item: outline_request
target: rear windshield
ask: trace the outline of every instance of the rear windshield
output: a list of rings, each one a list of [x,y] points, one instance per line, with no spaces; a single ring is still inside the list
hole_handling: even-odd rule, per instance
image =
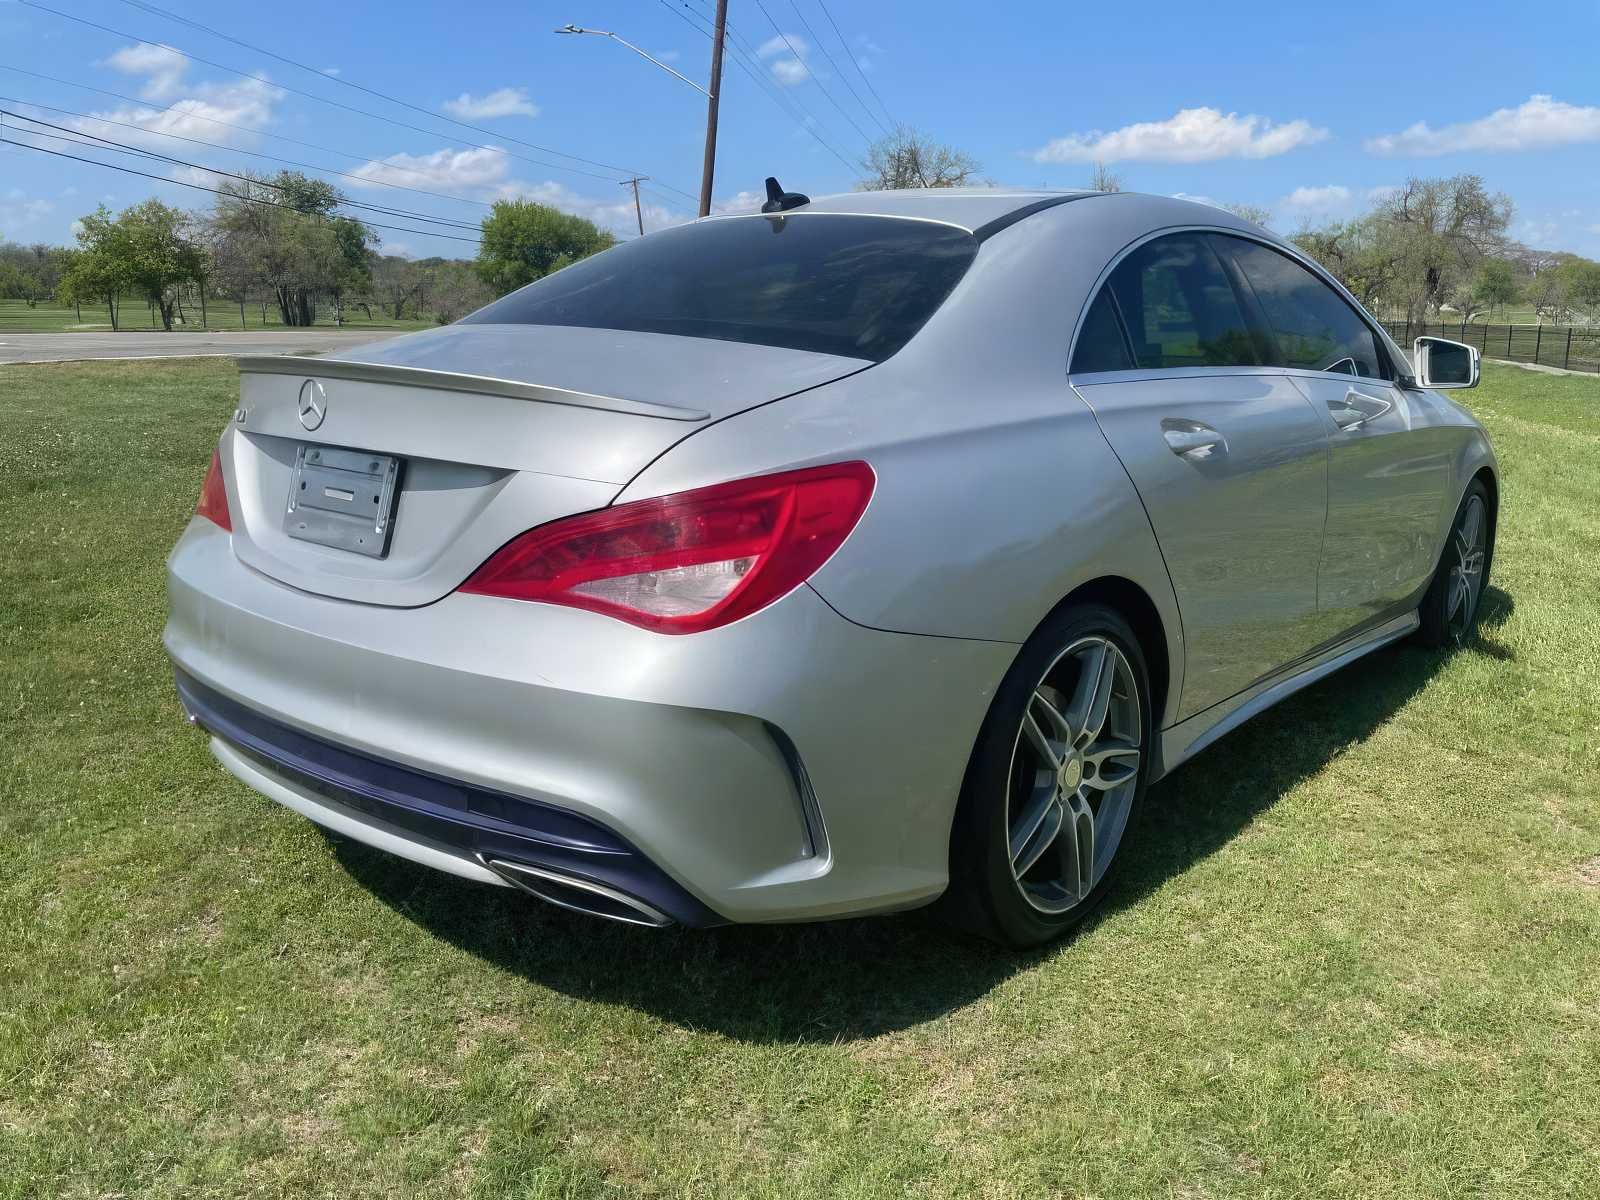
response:
[[[892,218],[813,214],[778,218],[744,217],[711,220],[657,232],[580,261],[508,295],[465,318],[465,323],[530,324],[650,332],[768,345],[880,361],[899,351],[943,302],[973,260],[978,244],[970,233],[948,225]]]

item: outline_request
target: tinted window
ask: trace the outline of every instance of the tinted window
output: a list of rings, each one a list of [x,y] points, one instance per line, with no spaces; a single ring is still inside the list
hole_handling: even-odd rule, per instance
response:
[[[1369,327],[1333,289],[1293,259],[1258,243],[1221,236],[1219,246],[1234,259],[1247,280],[1276,343],[1281,365],[1319,371],[1328,371],[1379,378],[1387,376],[1377,341]]]
[[[1127,369],[1133,366],[1119,319],[1115,311],[1109,290],[1103,288],[1090,308],[1078,337],[1070,369],[1074,372],[1106,371]]]
[[[1134,356],[1140,368],[1167,368],[1222,365],[1258,365],[1255,344],[1228,277],[1205,238],[1182,233],[1157,239],[1132,252],[1117,268],[1110,280],[1132,341]]]
[[[585,259],[508,295],[466,318],[467,322],[570,326],[660,333],[770,345],[881,361],[905,344],[941,304],[970,265],[978,242],[965,230],[924,221],[815,214],[776,219],[742,217],[712,220],[654,233]]]

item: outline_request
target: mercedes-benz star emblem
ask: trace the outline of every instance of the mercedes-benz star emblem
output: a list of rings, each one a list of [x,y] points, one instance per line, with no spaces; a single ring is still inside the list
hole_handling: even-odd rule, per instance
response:
[[[323,386],[315,379],[307,379],[300,388],[298,400],[298,414],[300,422],[307,431],[314,431],[322,424],[326,414],[327,403]]]

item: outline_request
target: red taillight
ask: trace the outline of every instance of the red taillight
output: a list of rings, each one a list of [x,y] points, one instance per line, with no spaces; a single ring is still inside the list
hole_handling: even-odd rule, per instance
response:
[[[223,529],[231,532],[231,524],[224,481],[218,451],[214,450],[200,493],[195,511],[196,515],[209,519]]]
[[[857,524],[872,494],[876,476],[865,462],[848,462],[763,476],[627,504],[557,521],[524,533],[500,549],[462,585],[460,591],[565,605],[603,613],[664,633],[692,633],[730,623],[760,609],[797,587],[834,553]]]

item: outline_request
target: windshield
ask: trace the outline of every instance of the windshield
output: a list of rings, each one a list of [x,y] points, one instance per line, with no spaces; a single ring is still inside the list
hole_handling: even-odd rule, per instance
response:
[[[463,322],[583,327],[659,333],[760,344],[880,361],[899,351],[943,302],[977,254],[977,239],[963,229],[924,220],[820,214],[722,218],[660,231],[580,261],[512,293],[465,318]]]

